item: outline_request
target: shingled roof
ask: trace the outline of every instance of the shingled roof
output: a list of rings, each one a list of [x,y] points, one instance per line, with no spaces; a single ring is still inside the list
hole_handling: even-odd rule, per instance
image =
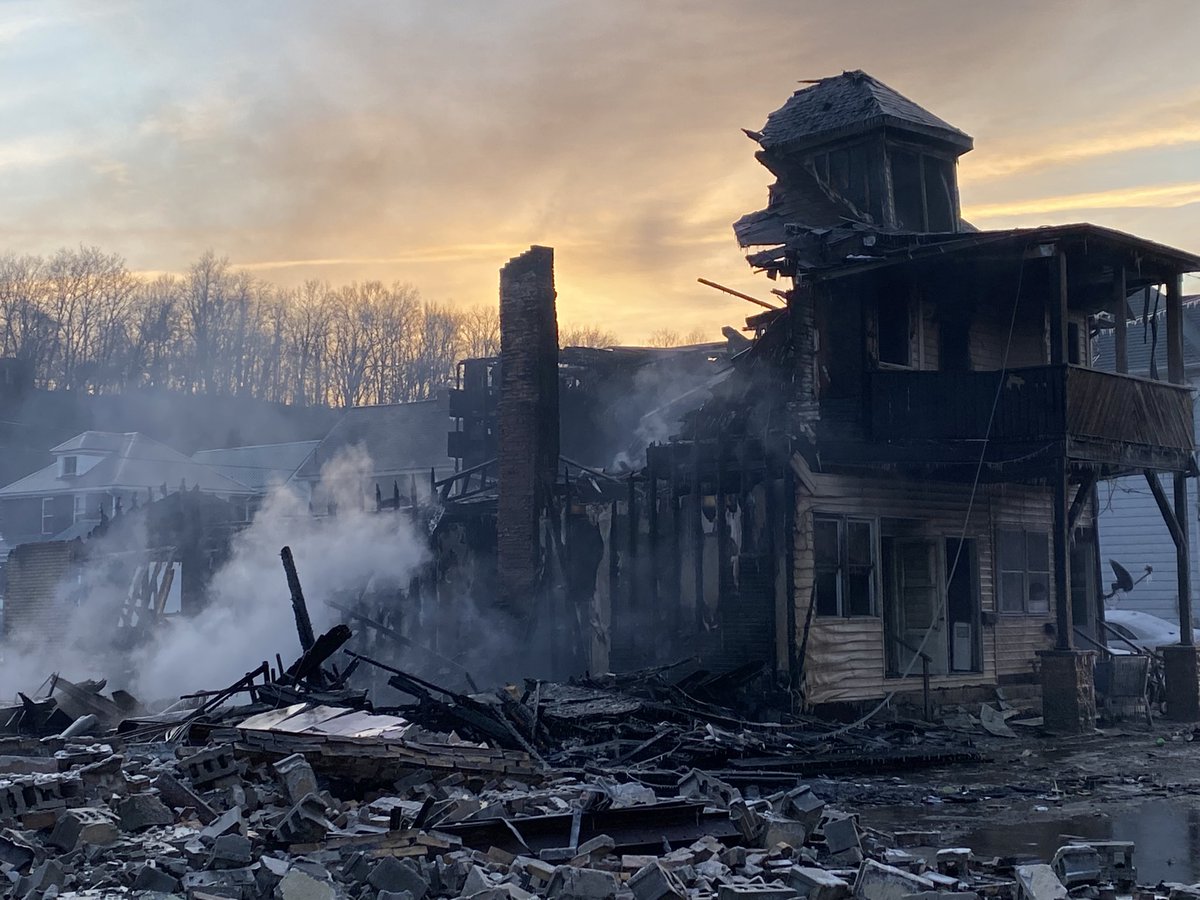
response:
[[[915,132],[947,142],[965,152],[973,147],[973,139],[966,134],[861,70],[854,70],[823,79],[813,85],[797,90],[781,108],[770,114],[761,132],[754,136],[764,150],[785,149],[880,126],[889,126]]]

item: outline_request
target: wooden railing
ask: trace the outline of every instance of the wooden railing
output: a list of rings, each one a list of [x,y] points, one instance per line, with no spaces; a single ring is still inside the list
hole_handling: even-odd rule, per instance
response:
[[[878,371],[870,374],[870,434],[874,440],[964,440],[1035,441],[1077,437],[1189,450],[1193,449],[1192,392],[1186,387],[1079,367],[1044,366],[985,372],[953,373],[906,371]]]

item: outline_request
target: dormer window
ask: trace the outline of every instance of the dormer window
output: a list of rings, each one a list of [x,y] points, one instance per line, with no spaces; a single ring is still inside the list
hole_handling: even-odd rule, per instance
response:
[[[78,457],[73,455],[60,457],[60,477],[72,477],[77,474],[78,464]]]

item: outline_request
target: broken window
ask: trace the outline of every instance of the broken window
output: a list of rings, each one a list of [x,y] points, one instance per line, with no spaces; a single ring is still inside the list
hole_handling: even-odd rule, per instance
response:
[[[1000,528],[997,532],[997,558],[999,574],[999,608],[1001,612],[1036,614],[1049,612],[1049,537],[1047,532]]]
[[[955,174],[953,161],[892,146],[889,150],[894,207],[898,227],[905,230],[923,232],[952,232],[957,230],[954,197]]]
[[[932,232],[954,232],[954,209],[952,189],[952,163],[935,157],[922,156],[927,216],[926,230]]]
[[[921,182],[920,158],[917,154],[893,148],[891,152],[891,163],[895,212],[898,228],[911,231],[924,231],[924,213]]]
[[[823,616],[875,616],[874,592],[875,574],[875,536],[873,523],[869,520],[816,516],[814,520],[815,601],[817,614]]]
[[[910,343],[910,305],[907,300],[899,301],[884,299],[878,305],[878,358],[880,363],[891,365],[907,367],[911,365]]]

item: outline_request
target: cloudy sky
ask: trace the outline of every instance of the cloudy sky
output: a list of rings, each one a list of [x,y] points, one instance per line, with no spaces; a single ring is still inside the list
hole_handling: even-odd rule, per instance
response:
[[[1091,220],[1200,252],[1200,3],[1189,0],[964,3],[953,0],[874,2],[616,0],[589,2],[238,0],[0,0],[0,252],[46,252],[83,242],[121,253],[137,271],[179,271],[208,247],[275,281],[379,279],[412,282],[428,299],[467,305],[495,302],[498,266],[532,242],[556,247],[561,321],[607,326],[632,343],[658,328],[718,330],[754,309],[695,283],[700,275],[765,296],[771,284],[749,272],[732,238],[731,221],[764,205],[769,178],[740,127],[758,128],[803,80],[862,68],[975,137],[976,149],[960,162],[964,215],[982,228]]]

